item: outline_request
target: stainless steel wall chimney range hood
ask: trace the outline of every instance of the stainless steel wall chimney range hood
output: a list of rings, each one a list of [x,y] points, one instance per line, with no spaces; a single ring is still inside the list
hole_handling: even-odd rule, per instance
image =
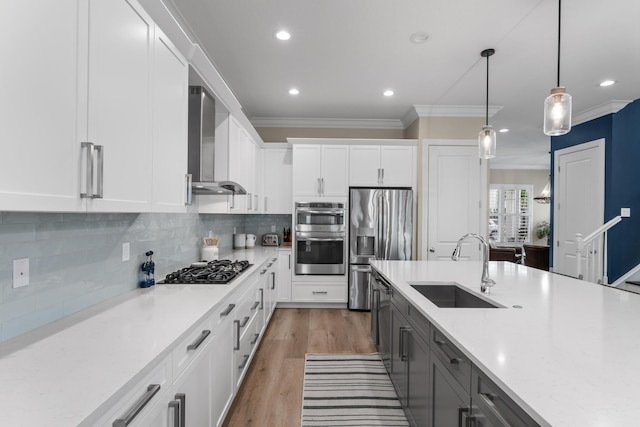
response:
[[[242,195],[246,194],[246,190],[238,183],[226,180],[227,177],[215,176],[216,136],[216,123],[215,100],[202,86],[189,86],[188,152],[188,173],[192,175],[193,182],[192,187],[195,194],[237,194]]]

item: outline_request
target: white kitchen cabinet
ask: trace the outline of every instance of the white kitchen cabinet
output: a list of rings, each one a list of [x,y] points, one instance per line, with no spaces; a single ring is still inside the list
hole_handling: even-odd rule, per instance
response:
[[[156,27],[155,31],[153,73],[153,177],[152,181],[153,189],[153,212],[182,212],[186,211],[187,198],[191,191],[188,187],[186,173],[187,167],[188,79],[188,63],[166,36]]]
[[[2,119],[0,130],[3,152],[0,158],[0,211],[83,211],[86,207],[86,200],[80,199],[79,172],[82,131],[86,123],[76,123],[76,112],[86,109],[86,79],[79,64],[87,60],[87,52],[82,47],[78,21],[83,19],[84,1],[76,0],[51,1],[45,0],[5,0],[0,3],[0,23],[4,36],[0,38],[0,51],[4,54],[0,68],[0,94],[0,115]]]
[[[349,186],[380,187],[411,187],[415,186],[416,162],[416,148],[412,146],[360,145],[351,145],[350,149]]]
[[[263,149],[264,157],[264,199],[263,212],[267,213],[288,214],[292,214],[292,163],[293,153],[291,148],[267,148]]]
[[[292,264],[293,260],[291,247],[287,248],[281,248],[278,250],[277,291],[277,302],[291,302],[291,298]]]
[[[240,195],[228,196],[232,199],[229,209],[230,213],[251,213],[254,211],[256,180],[256,167],[257,147],[251,137],[241,125],[233,116],[229,116],[229,137],[228,144],[229,180],[237,182],[244,187],[247,193],[246,195]]]
[[[102,161],[98,158],[96,168],[97,193],[101,192],[99,186],[101,179],[103,186],[102,197],[91,199],[88,204],[89,210],[96,211],[141,212],[149,211],[151,206],[152,124],[152,66],[154,23],[135,0],[90,0],[89,5],[89,44],[87,141],[102,147]]]
[[[298,144],[293,146],[293,178],[292,187],[294,196],[341,197],[347,196],[348,188],[348,178],[349,154],[347,145]]]
[[[233,344],[234,324],[231,317],[233,312],[237,305],[236,299],[232,299],[226,304],[225,304],[214,314],[213,321],[214,336],[212,340],[212,347],[215,348],[215,357],[212,358],[211,381],[212,386],[210,399],[211,415],[211,425],[221,426],[224,420],[226,414],[231,405],[234,394],[233,374],[234,375],[232,364],[233,358]]]

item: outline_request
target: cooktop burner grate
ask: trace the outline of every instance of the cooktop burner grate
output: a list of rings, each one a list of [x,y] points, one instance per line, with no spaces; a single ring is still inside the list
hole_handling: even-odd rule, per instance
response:
[[[252,266],[247,260],[234,261],[228,260],[217,260],[206,263],[195,263],[190,266],[171,273],[166,276],[164,282],[166,284],[225,284],[229,283],[243,272],[243,271]]]

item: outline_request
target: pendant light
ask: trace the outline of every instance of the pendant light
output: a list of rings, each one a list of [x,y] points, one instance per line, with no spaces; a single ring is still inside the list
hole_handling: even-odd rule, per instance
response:
[[[545,99],[544,106],[544,134],[551,136],[556,136],[563,135],[569,132],[571,128],[571,119],[572,99],[570,94],[566,93],[565,87],[560,86],[560,62],[561,40],[561,0],[558,0],[558,41],[557,64],[557,87],[553,88],[549,96]]]
[[[495,157],[496,149],[496,131],[488,124],[489,92],[489,57],[495,53],[495,49],[486,49],[481,52],[481,56],[487,58],[486,91],[486,107],[485,124],[479,133],[478,138],[479,157],[482,159],[489,159]]]
[[[549,204],[551,199],[550,198],[550,177],[549,177],[545,186],[541,192],[538,196],[534,197],[534,201],[541,204]]]

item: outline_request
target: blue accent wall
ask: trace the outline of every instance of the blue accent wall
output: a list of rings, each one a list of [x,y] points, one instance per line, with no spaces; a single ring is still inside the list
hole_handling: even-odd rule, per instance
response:
[[[611,114],[574,126],[568,134],[551,138],[551,166],[554,171],[554,151],[599,139],[605,138],[605,207],[604,218],[605,222],[620,214],[620,208],[631,208],[631,218],[626,218],[609,232],[608,247],[608,267],[609,283],[613,282],[640,263],[640,180],[638,171],[640,171],[640,100],[636,100],[615,114]],[[551,220],[553,223],[553,212],[551,212]]]

